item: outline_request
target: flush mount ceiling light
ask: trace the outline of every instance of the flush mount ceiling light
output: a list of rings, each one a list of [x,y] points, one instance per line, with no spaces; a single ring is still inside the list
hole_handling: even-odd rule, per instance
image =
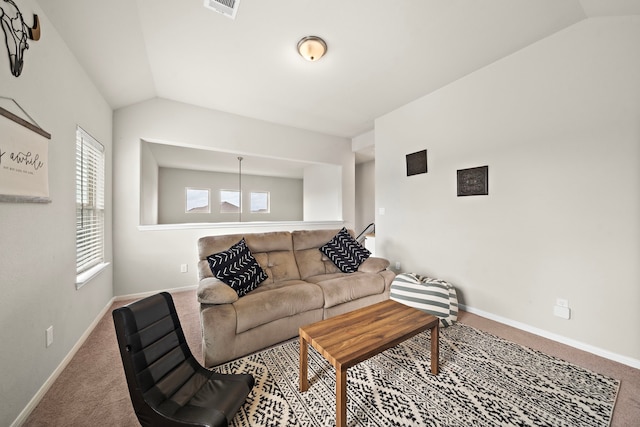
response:
[[[327,50],[327,46],[324,40],[316,36],[308,36],[303,38],[299,41],[297,45],[297,49],[301,56],[308,61],[317,61],[325,54]]]

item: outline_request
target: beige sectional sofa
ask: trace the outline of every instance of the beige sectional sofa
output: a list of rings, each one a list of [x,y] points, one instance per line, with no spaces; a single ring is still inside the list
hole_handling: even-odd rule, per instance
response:
[[[299,327],[384,300],[389,298],[390,286],[395,274],[388,269],[389,262],[383,258],[370,257],[360,265],[355,273],[343,273],[318,249],[333,238],[339,230],[305,230],[301,231],[208,236],[198,240],[199,265],[199,286],[197,291],[203,336],[204,363],[208,368],[297,336]],[[214,277],[207,260],[207,256],[226,250],[243,238],[253,255],[268,277],[259,287],[241,297],[229,286]]]

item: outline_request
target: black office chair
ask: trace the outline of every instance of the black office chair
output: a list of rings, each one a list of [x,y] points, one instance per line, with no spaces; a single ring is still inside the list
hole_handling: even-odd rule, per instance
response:
[[[205,426],[210,427],[227,426],[243,403],[254,385],[254,377],[249,374],[221,374],[212,372],[201,366],[193,356],[186,342],[171,295],[165,292],[131,303],[112,312],[122,361],[134,410],[142,426]]]

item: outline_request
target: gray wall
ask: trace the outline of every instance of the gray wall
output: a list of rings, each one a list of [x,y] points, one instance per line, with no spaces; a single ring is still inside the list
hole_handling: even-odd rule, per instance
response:
[[[159,197],[158,224],[206,222],[238,222],[239,215],[234,213],[220,213],[219,190],[236,190],[238,186],[238,175],[227,173],[196,171],[172,168],[160,168],[159,175],[158,197]],[[242,221],[303,221],[303,180],[277,177],[246,175],[242,175],[243,205]],[[210,189],[210,213],[185,213],[185,191],[186,187]],[[251,191],[268,191],[270,199],[270,213],[250,213],[249,197]]]
[[[379,255],[402,262],[403,269],[448,280],[459,288],[462,301],[469,307],[583,343],[640,365],[640,220],[640,17],[589,18],[376,120],[376,203],[385,209],[385,215],[377,214],[376,250]],[[489,165],[489,196],[456,197],[456,169]],[[428,148],[428,174],[405,177],[405,154]],[[556,297],[567,298],[573,314],[569,321],[552,316]]]
[[[29,49],[25,51],[23,73],[17,78],[11,75],[5,46],[0,47],[0,95],[15,99],[41,127],[50,133],[48,164],[51,204],[0,203],[0,285],[2,294],[0,300],[0,426],[11,425],[70,351],[112,297],[112,271],[109,267],[79,290],[75,286],[75,125],[80,125],[106,147],[106,259],[111,262],[111,208],[112,111],[67,48],[47,18],[32,0],[21,0],[18,7],[30,23],[34,12],[38,14],[44,33],[39,41],[29,41]],[[54,342],[49,348],[45,347],[45,328],[54,327]]]
[[[640,50],[636,49],[640,34],[639,17],[588,19],[376,120],[376,204],[387,212],[376,216],[378,254],[401,261],[404,269],[449,279],[459,288],[462,301],[472,307],[603,349],[614,356],[622,355],[637,364],[640,359],[640,311],[640,223]],[[10,75],[7,54],[0,55],[0,94],[16,99],[52,137],[49,146],[50,204],[0,203],[0,282],[3,290],[0,300],[0,425],[10,425],[30,404],[113,296],[194,285],[195,240],[202,235],[265,230],[235,225],[217,229],[148,230],[140,226],[142,197],[153,218],[153,193],[139,194],[141,180],[157,187],[156,176],[141,176],[140,138],[188,142],[198,146],[210,144],[229,151],[296,158],[336,165],[342,173],[342,213],[345,224],[353,228],[355,194],[353,156],[345,140],[162,100],[152,100],[113,112],[95,88],[35,1],[21,0],[20,8],[25,17],[37,12],[46,33],[25,52],[25,67],[19,79]],[[106,259],[112,261],[112,233],[118,257],[111,266],[78,291],[75,287],[75,128],[78,123],[107,147],[107,184]],[[490,195],[484,197],[456,198],[455,169],[486,164],[490,167]],[[429,148],[429,174],[405,177],[404,155]],[[551,308],[557,296],[567,298],[573,311],[569,322],[552,316]],[[45,348],[45,328],[54,325],[54,345]],[[179,263],[190,263],[189,274],[179,274]],[[289,224],[272,226],[269,230],[295,228]],[[309,227],[328,228],[333,225],[317,223]]]
[[[355,186],[356,184],[356,214],[355,229],[357,234],[363,231],[366,226],[375,222],[375,161],[370,161],[356,165]]]
[[[197,239],[205,235],[310,228],[339,228],[343,223],[353,228],[354,212],[354,156],[348,139],[301,130],[162,99],[153,99],[114,111],[114,148],[114,228],[114,295],[124,295],[196,285]],[[305,199],[331,200],[331,206],[326,207],[321,218],[312,219],[313,223],[304,222],[268,223],[257,228],[250,223],[192,227],[149,225],[153,217],[152,212],[146,212],[147,218],[142,217],[143,210],[154,210],[148,198],[157,184],[149,176],[141,176],[141,162],[145,161],[145,154],[140,150],[141,140],[152,142],[157,141],[190,147],[308,162],[318,166],[305,169],[304,181],[322,189],[322,194],[305,193]],[[326,165],[335,172],[333,178],[340,188],[330,185],[321,185],[325,175],[314,170],[326,171]],[[149,192],[140,193],[140,185],[143,179],[152,185]],[[180,264],[188,264],[188,273],[181,273]]]
[[[159,182],[159,166],[148,145],[144,143],[140,143],[140,161],[141,165],[140,169],[140,224],[144,225],[149,224],[158,224],[158,216],[159,194],[158,190]]]

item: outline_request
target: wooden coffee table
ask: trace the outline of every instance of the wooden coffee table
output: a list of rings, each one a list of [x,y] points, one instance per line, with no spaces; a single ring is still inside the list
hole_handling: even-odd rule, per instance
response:
[[[336,427],[346,427],[347,369],[427,329],[431,329],[431,370],[433,375],[438,375],[439,343],[439,318],[392,300],[382,302],[299,328],[300,342],[300,391],[303,392],[309,389],[308,374],[308,344],[310,344],[332,364],[336,371]]]

